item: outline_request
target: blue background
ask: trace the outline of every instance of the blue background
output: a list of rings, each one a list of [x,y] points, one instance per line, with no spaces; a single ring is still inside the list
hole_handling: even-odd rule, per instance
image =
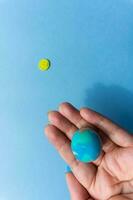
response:
[[[13,0],[0,0],[0,200],[41,200],[45,199],[52,200],[69,199],[69,194],[66,187],[64,171],[65,171],[65,164],[54,149],[43,135],[43,128],[47,121],[47,112],[53,109],[57,109],[60,102],[65,101],[69,101],[79,108],[83,106],[89,106],[109,117],[121,125],[129,131],[133,131],[133,89],[132,85],[133,79],[133,0],[83,0],[25,0],[21,1]],[[37,66],[39,59],[45,57],[49,58],[53,64],[50,70],[46,72],[41,72]]]

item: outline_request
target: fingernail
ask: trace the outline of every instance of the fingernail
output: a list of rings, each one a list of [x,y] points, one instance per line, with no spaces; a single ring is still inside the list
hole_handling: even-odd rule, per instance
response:
[[[72,170],[71,169],[67,164],[65,173],[72,173]]]
[[[48,116],[51,111],[48,111],[47,114]]]

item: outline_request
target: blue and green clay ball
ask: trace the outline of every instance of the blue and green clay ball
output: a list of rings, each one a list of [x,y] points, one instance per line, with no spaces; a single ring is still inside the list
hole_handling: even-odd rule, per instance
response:
[[[82,162],[87,163],[94,161],[100,156],[102,148],[102,143],[100,137],[97,133],[90,129],[86,129],[82,130],[77,130],[74,134],[72,138],[71,145],[71,149],[76,159]]]

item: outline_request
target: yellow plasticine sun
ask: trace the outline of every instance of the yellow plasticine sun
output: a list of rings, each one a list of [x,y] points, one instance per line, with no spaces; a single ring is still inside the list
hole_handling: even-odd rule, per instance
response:
[[[50,61],[47,59],[41,59],[38,64],[40,70],[45,71],[49,69],[50,67]]]

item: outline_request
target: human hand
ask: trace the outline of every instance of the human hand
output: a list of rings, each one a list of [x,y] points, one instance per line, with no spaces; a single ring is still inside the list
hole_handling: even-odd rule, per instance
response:
[[[59,153],[62,157],[72,169],[72,173],[67,173],[66,176],[67,181],[72,200],[93,200],[91,199],[100,200],[126,200],[133,199],[133,135],[128,134],[125,130],[121,128],[108,119],[96,112],[91,110],[92,109],[83,108],[79,111],[70,104],[68,103],[62,103],[59,107],[59,111],[53,111],[49,112],[48,116],[51,123],[45,127],[45,132],[47,136],[51,143],[55,146]],[[75,131],[84,127],[92,127],[100,136],[103,144],[102,147],[102,152],[98,159],[91,163],[84,163],[77,161],[72,153],[70,145],[71,139]]]

